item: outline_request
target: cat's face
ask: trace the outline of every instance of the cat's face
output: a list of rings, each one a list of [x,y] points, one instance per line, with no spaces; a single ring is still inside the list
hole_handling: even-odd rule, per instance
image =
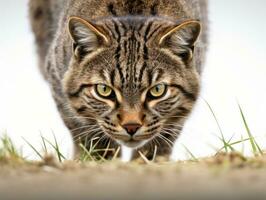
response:
[[[165,135],[176,138],[183,124],[184,120],[190,112],[198,95],[199,87],[198,75],[192,63],[193,46],[200,32],[200,24],[194,20],[177,25],[164,19],[150,19],[133,17],[127,18],[101,19],[92,24],[79,18],[72,17],[69,24],[71,36],[74,42],[72,63],[65,77],[65,89],[71,106],[81,120],[90,122],[94,121],[105,134],[119,143],[133,148],[137,148],[154,139],[164,139]]]

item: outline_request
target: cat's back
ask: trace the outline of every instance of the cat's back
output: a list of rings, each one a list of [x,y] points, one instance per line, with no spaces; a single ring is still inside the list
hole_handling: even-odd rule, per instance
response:
[[[192,19],[200,20],[203,24],[203,29],[207,24],[207,0],[30,0],[30,16],[33,30],[36,36],[37,41],[40,45],[45,46],[49,44],[55,33],[62,25],[67,22],[67,18],[71,16],[77,16],[89,20],[103,17],[126,16],[130,15],[153,16],[169,17],[170,18],[179,20]],[[43,50],[42,54],[46,54],[46,50]]]
[[[99,0],[64,0],[69,2],[68,3],[65,10],[65,18],[63,22],[67,21],[67,17],[73,16],[77,16],[87,20],[95,19],[103,17],[111,17],[115,16],[116,17],[132,15],[151,16],[167,17],[173,20],[177,20],[182,21],[182,20],[191,19],[199,20],[202,25],[202,32],[201,39],[205,43],[207,43],[207,28],[208,24],[207,9],[207,4],[208,0]]]
[[[208,0],[99,0],[68,0],[68,5],[65,7],[64,16],[61,21],[61,27],[67,27],[67,23],[69,18],[73,16],[79,17],[88,21],[95,20],[102,18],[114,17],[133,16],[156,17],[160,17],[168,19],[172,21],[176,21],[181,22],[188,20],[196,20],[200,21],[202,29],[201,34],[198,41],[198,48],[194,49],[197,51],[195,61],[199,67],[198,71],[201,72],[202,71],[201,66],[205,59],[205,53],[207,49],[208,37],[208,17],[207,6]],[[69,40],[66,35],[67,35],[67,31],[63,29],[59,31],[62,37],[65,42]]]
[[[67,10],[68,14],[73,15],[79,15],[82,17],[90,18],[94,18],[112,16],[142,15],[145,16],[162,16],[174,18],[179,19],[185,18],[202,19],[206,14],[206,7],[207,5],[206,0],[100,0],[69,0],[69,4]]]
[[[72,16],[77,16],[89,20],[103,17],[126,16],[130,15],[153,16],[167,17],[178,20],[193,19],[200,20],[203,24],[207,24],[207,0],[55,0],[30,0],[30,13],[32,26],[36,35],[43,35],[42,39],[44,40],[48,37],[52,37],[61,23],[64,23],[68,20],[65,18]],[[46,30],[50,33],[45,34]]]
[[[200,41],[204,47],[207,42],[207,0],[30,0],[30,12],[32,27],[35,37],[38,49],[41,71],[44,71],[43,68],[44,61],[50,46],[54,40],[56,35],[61,35],[62,40],[66,40],[67,31],[66,30],[68,19],[69,17],[74,16],[89,20],[105,17],[115,17],[136,15],[145,16],[155,16],[171,18],[173,20],[178,20],[195,19],[201,21],[203,29]]]

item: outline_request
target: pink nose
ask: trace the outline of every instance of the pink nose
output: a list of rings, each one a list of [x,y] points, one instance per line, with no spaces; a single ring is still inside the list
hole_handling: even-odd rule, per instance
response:
[[[141,126],[141,124],[127,124],[123,125],[123,127],[127,132],[130,136],[133,136]]]

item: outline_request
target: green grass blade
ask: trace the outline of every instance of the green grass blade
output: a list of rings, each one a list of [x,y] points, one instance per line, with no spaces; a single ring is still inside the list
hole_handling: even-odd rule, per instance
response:
[[[41,134],[41,138],[43,147],[45,153],[47,154],[48,152],[47,146],[43,136]]]
[[[239,103],[238,104],[238,105],[241,116],[242,119],[246,130],[250,139],[250,141],[249,139],[254,155],[258,155],[259,153],[262,154],[261,152],[262,152],[255,140],[251,132],[247,122],[246,119],[246,118],[242,109]]]
[[[45,138],[43,139],[50,145],[51,145],[54,150],[55,150],[59,161],[62,162],[62,159],[66,160],[65,156],[62,154],[59,148],[56,138],[55,139],[56,143],[54,144]]]
[[[244,142],[245,142],[244,139],[243,135],[241,133],[241,143],[242,145],[241,152],[243,156],[244,154],[245,147]]]
[[[221,135],[222,141],[225,148],[225,150],[228,154],[228,146],[224,137],[224,135],[222,129],[216,116],[212,108],[209,103],[205,100],[204,100],[212,114],[215,120],[218,127],[219,131]]]
[[[226,143],[229,149],[233,152],[236,150],[234,148],[231,144],[231,142],[233,138],[235,135],[234,133],[231,137]]]
[[[15,156],[13,155],[18,155],[18,153],[15,147],[14,146],[13,141],[12,143],[11,139],[6,136],[2,139],[2,140],[4,148],[5,149],[6,149],[9,154]]]
[[[263,155],[264,154],[262,150],[256,141],[255,139],[254,141],[256,146],[260,154]]]
[[[62,158],[65,159],[65,158],[61,152],[56,138],[54,132],[53,134],[55,146],[55,149],[60,163],[61,161],[62,163]]]
[[[246,139],[241,138],[241,140],[233,142],[229,144],[231,147],[238,144],[243,144],[245,142],[250,140],[250,138],[246,138]],[[218,152],[222,151],[224,148],[223,146]],[[234,150],[235,152],[235,149]]]
[[[188,154],[189,154],[192,160],[192,161],[197,162],[199,161],[193,153],[184,145],[183,146]]]
[[[5,134],[4,136],[0,137],[0,160],[4,159],[9,159],[15,161],[23,161],[26,159],[21,155],[23,155],[22,152],[18,152],[18,151],[15,146],[11,139]]]
[[[79,145],[81,149],[83,152],[82,151],[82,156],[79,158],[81,162],[85,162],[89,160],[90,158],[91,161],[95,161],[93,157],[86,147],[81,143]]]
[[[22,138],[27,144],[28,146],[29,144],[29,148],[30,146],[32,150],[37,154],[39,158],[43,160],[44,158],[38,150],[30,143],[24,138]]]

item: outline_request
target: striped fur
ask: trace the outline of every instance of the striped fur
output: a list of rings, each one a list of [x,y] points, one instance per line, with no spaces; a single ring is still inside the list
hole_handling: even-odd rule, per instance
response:
[[[153,154],[153,148],[157,146],[159,155],[169,155],[174,141],[178,138],[183,126],[197,99],[200,87],[199,81],[206,48],[206,37],[207,22],[205,1],[195,0],[184,1],[180,0],[140,0],[132,1],[122,0],[104,1],[84,0],[61,0],[55,6],[44,5],[41,0],[31,0],[31,19],[39,50],[43,74],[51,86],[54,97],[65,123],[72,132],[74,140],[78,138],[84,143],[99,136],[98,148],[115,147],[122,144],[139,150],[148,152],[147,157]],[[158,83],[164,83],[167,87],[165,95],[158,99],[149,98],[149,90]],[[96,94],[95,87],[98,83],[110,86],[113,90],[113,95],[109,99],[105,99]],[[123,126],[123,121],[133,121],[137,121],[142,125],[133,138],[128,135]],[[42,24],[46,20],[50,20],[52,27],[51,32],[42,34],[35,26]],[[42,12],[37,18],[34,14],[39,9],[49,10],[51,12]],[[56,15],[50,15],[54,12],[60,12]],[[200,29],[203,30],[199,37]]]

